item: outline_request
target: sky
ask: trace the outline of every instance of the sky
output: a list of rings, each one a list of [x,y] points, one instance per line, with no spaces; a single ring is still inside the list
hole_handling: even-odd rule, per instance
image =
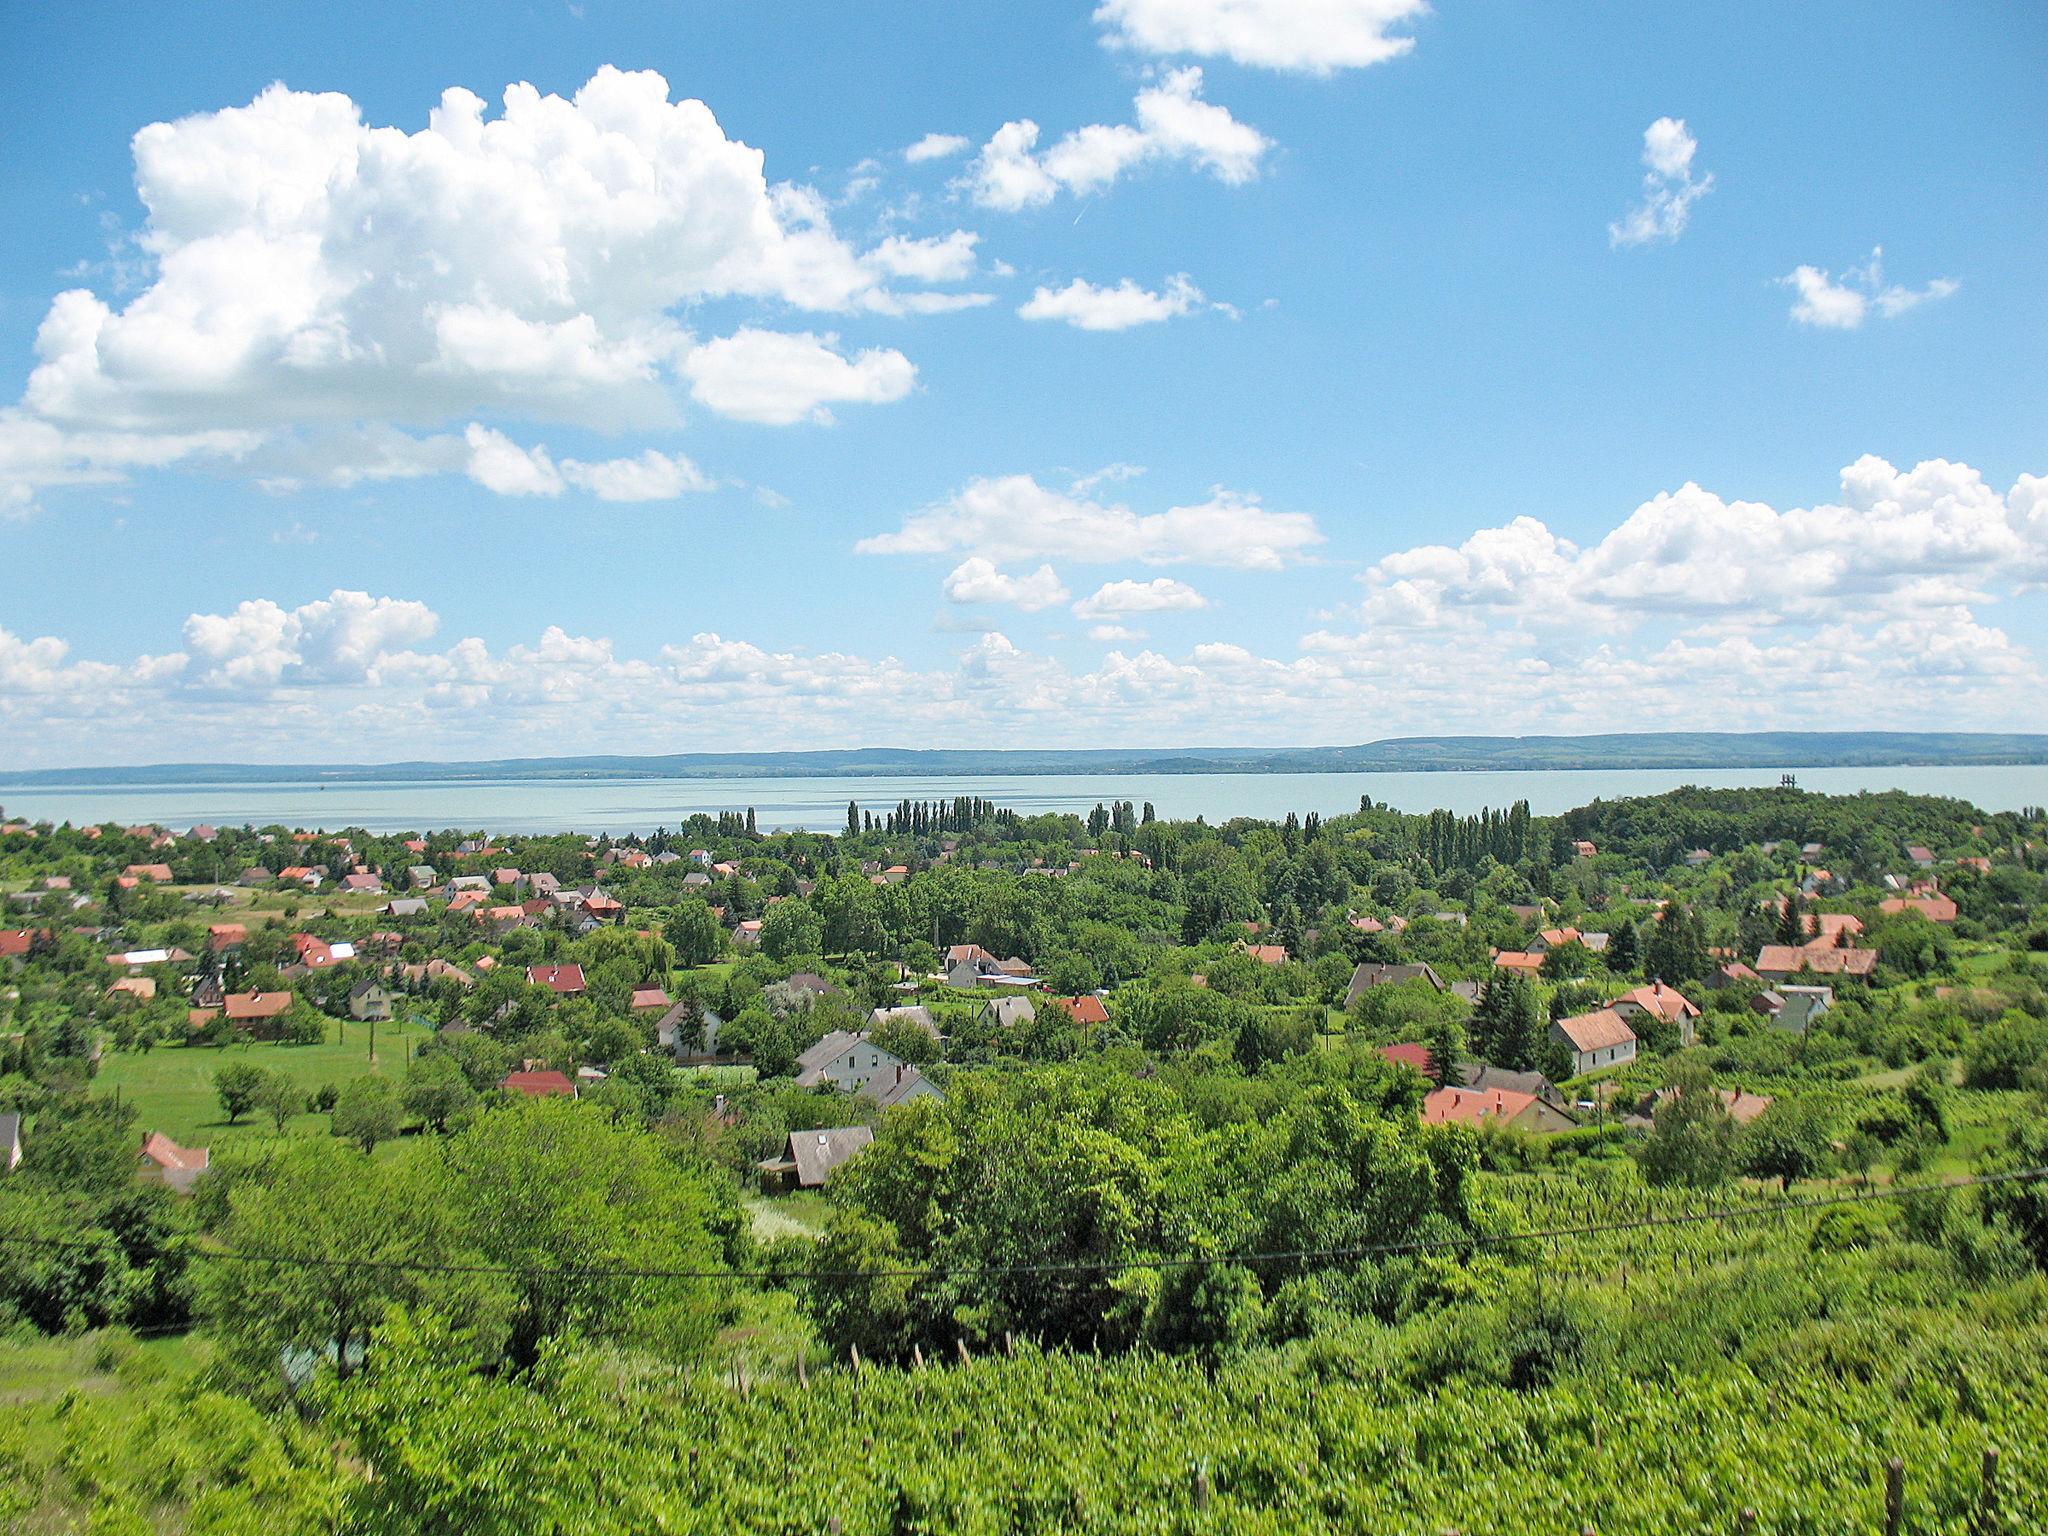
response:
[[[307,762],[865,746],[1336,745],[1411,734],[1688,729],[2039,729],[2048,715],[2048,9],[2032,3],[1545,4],[1524,0],[1041,0],[1026,7],[899,3],[77,4],[0,4],[0,768],[195,761]]]

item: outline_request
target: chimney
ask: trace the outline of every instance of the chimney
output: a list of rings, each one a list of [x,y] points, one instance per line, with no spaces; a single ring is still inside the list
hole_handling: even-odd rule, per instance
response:
[[[900,1063],[896,1066],[895,1073],[895,1080],[899,1085],[903,1079],[904,1066]]]

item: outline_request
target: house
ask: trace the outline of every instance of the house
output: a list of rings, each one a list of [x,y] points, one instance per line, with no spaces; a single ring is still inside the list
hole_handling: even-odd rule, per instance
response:
[[[834,1171],[873,1142],[873,1130],[866,1126],[848,1127],[790,1132],[783,1158],[765,1161],[760,1165],[764,1174],[783,1180],[792,1180],[799,1189],[822,1188]]]
[[[1732,1121],[1739,1125],[1747,1125],[1762,1115],[1774,1103],[1771,1097],[1747,1092],[1739,1088],[1717,1090],[1717,1094]],[[1645,1118],[1653,1118],[1655,1109],[1672,1099],[1679,1091],[1676,1086],[1668,1086],[1657,1091],[1640,1109]]]
[[[1760,950],[1754,969],[1764,981],[1774,985],[1806,971],[1821,975],[1838,975],[1859,978],[1868,977],[1876,967],[1880,952],[1873,948],[1833,947],[1817,944],[1805,946],[1767,945]]]
[[[146,1180],[163,1184],[176,1192],[187,1193],[210,1168],[210,1151],[206,1148],[184,1148],[159,1132],[150,1132],[143,1140],[138,1156],[138,1168]]]
[[[1417,1043],[1401,1043],[1378,1046],[1378,1053],[1390,1063],[1408,1066],[1424,1078],[1434,1082],[1437,1076],[1428,1047]]]
[[[529,967],[527,973],[528,984],[544,987],[563,997],[576,997],[584,994],[586,987],[583,970],[579,964],[554,964]]]
[[[207,943],[208,952],[219,954],[237,951],[247,942],[247,927],[237,922],[209,925]]]
[[[502,939],[517,929],[528,924],[529,917],[522,905],[503,905],[477,909],[474,914],[477,921],[489,929],[494,937]]]
[[[678,1064],[700,1064],[721,1060],[718,1038],[724,1022],[716,1012],[699,1007],[697,1020],[692,1019],[689,999],[676,1001],[656,1023],[657,1046],[672,1054]]]
[[[1498,1067],[1483,1061],[1461,1063],[1457,1073],[1465,1087],[1484,1092],[1500,1089],[1505,1091],[1532,1095],[1560,1110],[1569,1112],[1569,1106],[1564,1094],[1539,1071],[1520,1071]]]
[[[365,872],[353,872],[343,877],[341,883],[343,889],[348,892],[358,894],[368,894],[381,893],[383,888],[382,879],[377,875]]]
[[[1576,859],[1590,859],[1596,857],[1598,852],[1596,845],[1591,840],[1574,840],[1573,851]]]
[[[236,884],[243,887],[261,886],[271,882],[275,878],[269,869],[259,866],[252,866],[244,870],[237,879]]]
[[[1956,920],[1958,913],[1957,903],[1951,898],[1937,890],[1926,893],[1887,898],[1880,903],[1880,911],[1887,914],[1916,913],[1931,922],[1949,925]]]
[[[296,1000],[294,994],[288,990],[268,993],[258,991],[225,994],[223,1001],[223,1009],[227,1018],[237,1031],[258,1038],[269,1038],[277,1033],[280,1020],[292,1010]]]
[[[938,1095],[938,1090],[914,1067],[864,1037],[836,1030],[798,1056],[797,1086],[814,1087],[827,1084],[846,1093],[869,1092],[885,1108],[925,1094]]]
[[[53,937],[50,930],[19,929],[15,930],[0,930],[0,959],[26,959],[38,938],[47,941]]]
[[[683,878],[682,884],[685,889],[700,891],[709,887],[712,883],[711,878],[701,870],[693,870],[686,873]]]
[[[826,978],[811,972],[797,972],[786,978],[785,985],[809,997],[813,1002],[838,994],[839,989]]]
[[[22,1159],[22,1145],[20,1132],[21,1116],[15,1112],[0,1114],[0,1170],[10,1172],[19,1166]]]
[[[382,915],[394,918],[406,918],[426,916],[429,911],[427,900],[420,898],[412,897],[392,899],[381,909]]]
[[[351,1016],[360,1021],[388,1021],[392,1017],[395,995],[391,990],[376,980],[367,980],[357,985],[348,992],[348,1008]]]
[[[1637,1054],[1637,1037],[1615,1009],[1608,1008],[1552,1022],[1550,1038],[1571,1051],[1573,1076],[1632,1061]]]
[[[650,1011],[665,1014],[674,1004],[661,987],[647,986],[634,989],[629,1002],[630,1011],[636,1014]]]
[[[292,935],[292,942],[299,962],[309,971],[328,968],[336,964],[354,960],[356,956],[354,944],[348,941],[326,942],[304,932]]]
[[[1906,850],[1906,856],[1916,867],[1924,869],[1934,868],[1936,861],[1935,856],[1928,848],[1918,845],[1909,845]]]
[[[1078,1026],[1086,1027],[1108,1024],[1109,1015],[1105,1004],[1101,998],[1091,993],[1073,997],[1054,997],[1046,1000],[1065,1010]]]
[[[1414,980],[1424,980],[1436,991],[1446,991],[1445,983],[1427,962],[1380,964],[1367,963],[1356,966],[1347,987],[1344,1004],[1348,1010],[1368,991],[1379,986],[1392,985]]]
[[[1686,852],[1682,857],[1682,861],[1688,868],[1695,869],[1702,868],[1712,862],[1713,854],[1708,850],[1696,847]]]
[[[941,1031],[929,1009],[921,1004],[872,1009],[869,1018],[869,1029],[873,1030],[888,1022],[898,1021],[914,1025],[936,1041],[941,1038]],[[1000,999],[1000,1001],[1027,1002],[1023,998]]]
[[[736,926],[733,935],[735,943],[750,946],[758,943],[763,924],[761,919],[750,919],[739,922]]]
[[[437,884],[438,878],[437,873],[431,866],[416,865],[407,868],[407,882],[410,888],[417,890],[431,889]]]
[[[1740,982],[1758,982],[1762,979],[1750,966],[1738,961],[1722,963],[1703,980],[1702,984],[1709,989],[1717,991],[1727,986]]]
[[[1649,986],[1638,988],[1614,1000],[1609,1007],[1631,1026],[1646,1019],[1654,1019],[1676,1027],[1682,1045],[1689,1046],[1694,1043],[1700,1009],[1676,990],[1657,980]]]
[[[175,947],[167,949],[161,948],[129,951],[106,956],[107,964],[115,966],[124,966],[133,971],[152,965],[182,965],[191,963],[195,958],[190,952]]]
[[[130,864],[123,872],[138,881],[147,881],[160,884],[172,883],[173,877],[170,867],[160,863],[151,864]]]
[[[1529,951],[1522,952],[1508,951],[1494,951],[1493,964],[1496,969],[1533,976],[1540,972],[1544,957],[1541,952]]]
[[[522,872],[515,868],[502,867],[494,870],[489,878],[493,886],[502,886],[515,889],[519,887],[522,877]]]
[[[522,1070],[509,1073],[497,1085],[505,1092],[536,1098],[577,1096],[577,1086],[569,1077],[559,1071],[545,1070]]]
[[[1262,964],[1272,966],[1286,963],[1289,958],[1288,952],[1283,945],[1263,944],[1242,944],[1242,951]]]
[[[1770,1020],[1775,1027],[1803,1034],[1816,1019],[1833,1006],[1833,987],[1824,985],[1786,985],[1759,993],[1751,1002],[1752,1009]]]
[[[625,906],[612,897],[599,886],[594,885],[578,889],[580,911],[597,922],[615,922],[623,920]]]
[[[1037,1011],[1029,998],[1014,994],[993,999],[984,1005],[978,1017],[980,1022],[998,1028],[1017,1026],[1034,1021]]]
[[[157,992],[157,984],[154,978],[143,976],[125,976],[117,980],[108,987],[108,996],[125,995],[140,1001],[154,1000]]]
[[[1576,1123],[1564,1112],[1532,1094],[1520,1093],[1498,1088],[1484,1091],[1454,1086],[1436,1088],[1424,1098],[1421,1111],[1424,1124],[1460,1123],[1475,1126],[1513,1127],[1540,1135],[1573,1129]]]

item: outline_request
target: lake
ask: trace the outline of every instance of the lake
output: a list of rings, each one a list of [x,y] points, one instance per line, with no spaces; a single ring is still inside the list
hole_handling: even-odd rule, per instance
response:
[[[317,785],[283,784],[101,786],[0,791],[8,817],[76,823],[266,825],[386,832],[450,827],[508,833],[576,831],[622,834],[675,826],[691,813],[755,808],[761,829],[842,829],[849,798],[879,813],[906,798],[932,800],[970,793],[1027,814],[1051,811],[1084,815],[1099,801],[1151,801],[1162,819],[1260,817],[1354,811],[1365,794],[1409,813],[1441,808],[1464,814],[1526,798],[1535,814],[1555,814],[1593,800],[1655,794],[1684,785],[1731,787],[1774,785],[1782,769],[1460,771],[1275,774],[1123,774],[681,779],[601,778]],[[2048,765],[1961,767],[1841,767],[1792,770],[1805,789],[1840,794],[1887,788],[1961,797],[1989,811],[2048,804]]]

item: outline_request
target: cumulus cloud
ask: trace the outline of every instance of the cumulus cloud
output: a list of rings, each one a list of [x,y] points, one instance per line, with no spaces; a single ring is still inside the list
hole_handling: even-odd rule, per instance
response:
[[[77,287],[54,298],[35,336],[35,362],[19,409],[0,414],[0,510],[24,510],[44,486],[117,481],[134,468],[205,457],[244,460],[271,489],[345,481],[346,465],[317,463],[350,434],[385,433],[371,478],[470,470],[468,444],[404,431],[491,415],[619,430],[673,425],[679,386],[721,402],[739,394],[747,420],[809,420],[825,401],[900,397],[910,364],[883,350],[844,365],[853,377],[819,394],[816,339],[801,334],[781,343],[785,360],[809,345],[811,370],[791,403],[699,383],[695,373],[763,348],[760,331],[700,344],[675,318],[687,305],[746,299],[820,313],[927,314],[989,302],[990,295],[925,290],[972,271],[974,235],[894,236],[865,252],[833,230],[827,203],[810,188],[767,179],[763,152],[729,137],[703,101],[673,99],[661,75],[603,67],[569,99],[513,84],[495,113],[467,89],[448,89],[417,132],[373,125],[348,96],[269,87],[248,104],[147,125],[132,140],[136,189],[147,219],[134,240],[151,263],[139,292],[117,300]]]
[[[970,147],[970,140],[961,135],[932,132],[925,135],[902,151],[903,160],[913,164],[955,156]]]
[[[1822,329],[1854,329],[1860,327],[1873,311],[1882,318],[1892,318],[1928,302],[1952,297],[1961,284],[1947,277],[1936,278],[1917,289],[1884,282],[1881,247],[1877,247],[1863,266],[1849,269],[1838,282],[1828,271],[1803,264],[1779,281],[1796,292],[1790,315],[1801,324]]]
[[[942,590],[947,598],[954,603],[1000,603],[1013,605],[1027,612],[1036,612],[1066,600],[1069,594],[1050,565],[1041,565],[1035,572],[1019,575],[1005,573],[989,560],[976,556],[961,563],[945,579]]]
[[[1169,578],[1159,578],[1146,582],[1125,579],[1106,583],[1090,596],[1074,604],[1073,612],[1082,619],[1093,620],[1150,612],[1199,610],[1208,607],[1208,600],[1191,585]]]
[[[1616,247],[1675,241],[1686,228],[1693,204],[1713,187],[1712,173],[1695,178],[1691,169],[1698,145],[1683,120],[1666,116],[1658,119],[1645,130],[1642,161],[1646,168],[1640,201],[1609,227],[1610,243]]]
[[[910,515],[899,530],[860,540],[856,552],[871,554],[940,554],[963,550],[996,562],[1046,558],[1095,563],[1193,564],[1274,571],[1307,558],[1324,538],[1310,514],[1266,510],[1252,495],[1217,488],[1206,502],[1145,515],[1086,495],[1047,488],[1026,474],[975,479],[950,498]]]
[[[872,347],[850,357],[836,350],[837,337],[747,328],[692,349],[683,361],[682,372],[690,381],[692,398],[719,414],[746,421],[783,426],[801,421],[831,422],[830,403],[888,403],[908,395],[915,381],[915,368],[899,350]]]
[[[1029,119],[1006,121],[984,145],[958,184],[981,206],[1011,212],[1045,206],[1063,190],[1078,195],[1104,190],[1130,170],[1151,163],[1192,165],[1233,186],[1255,178],[1272,143],[1260,131],[1234,118],[1228,109],[1202,99],[1203,77],[1200,67],[1190,66],[1168,71],[1159,81],[1138,91],[1134,105],[1136,124],[1088,125],[1069,133],[1042,152],[1037,149],[1041,128]]]
[[[557,465],[543,444],[524,448],[496,430],[472,422],[464,435],[469,451],[465,472],[472,480],[499,495],[511,497],[557,497],[569,486],[577,487],[606,502],[645,502],[675,499],[689,493],[712,489],[715,483],[688,458],[649,449],[634,457],[589,462],[565,458]]]
[[[268,598],[245,601],[228,614],[192,614],[183,628],[186,647],[205,667],[204,682],[229,687],[275,686],[289,673],[296,682],[375,682],[378,665],[387,656],[427,641],[438,630],[438,616],[422,602],[371,596],[365,592],[336,590],[328,597],[287,610]]]
[[[464,435],[470,451],[466,471],[470,479],[498,495],[514,497],[532,496],[551,497],[561,494],[565,482],[542,445],[524,449],[502,433],[472,422]]]
[[[2038,538],[2035,484],[2029,476],[2003,497],[1967,465],[1932,459],[1903,472],[1877,456],[1866,456],[1842,471],[1840,502],[1779,511],[1763,503],[1727,500],[1692,483],[1647,501],[1595,544],[1582,549],[1530,516],[1476,532],[1458,546],[1426,545],[1388,555],[1366,572],[1366,615],[1376,623],[1410,629],[1432,629],[1460,615],[1484,614],[1534,626],[1631,628],[1661,620],[1734,616],[1754,626],[1825,618],[1849,607],[1860,613],[1904,614],[1932,606],[1957,607],[1978,599],[1986,586],[2048,577],[2048,549]]]
[[[1093,18],[1107,29],[1104,44],[1152,54],[1189,54],[1224,57],[1244,65],[1325,76],[1336,70],[1374,65],[1401,56],[1412,48],[1414,38],[1391,31],[1428,13],[1427,0],[1103,0]]]
[[[1061,290],[1038,286],[1031,299],[1018,309],[1019,316],[1028,320],[1058,320],[1080,329],[1098,331],[1118,331],[1187,314],[1203,303],[1203,294],[1184,273],[1169,277],[1159,292],[1146,289],[1126,277],[1113,287],[1093,285],[1077,277]]]

